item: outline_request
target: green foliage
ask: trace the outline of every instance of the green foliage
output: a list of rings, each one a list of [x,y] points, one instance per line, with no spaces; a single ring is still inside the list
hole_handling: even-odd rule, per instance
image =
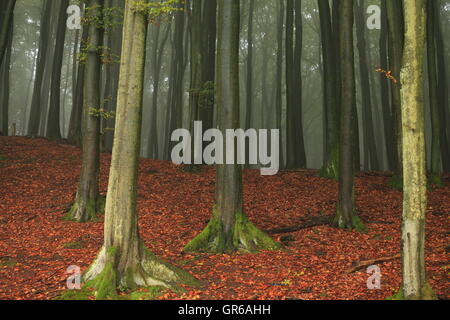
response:
[[[100,117],[104,119],[111,119],[115,117],[115,115],[114,111],[109,111],[102,108],[96,108],[90,107],[89,110],[89,115],[96,117]]]
[[[212,108],[214,104],[215,89],[215,85],[213,81],[208,81],[204,83],[203,83],[201,88],[192,88],[187,91],[190,93],[198,94],[199,102],[199,108],[202,109]]]
[[[149,23],[155,23],[162,18],[169,16],[173,13],[177,11],[183,11],[185,2],[184,0],[167,0],[151,2],[148,2],[144,0],[135,1],[132,9],[134,12],[138,12],[144,14],[148,18]]]

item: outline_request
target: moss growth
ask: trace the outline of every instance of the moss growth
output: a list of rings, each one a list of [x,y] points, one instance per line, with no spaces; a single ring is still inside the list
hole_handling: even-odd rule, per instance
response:
[[[150,287],[146,288],[142,288],[134,291],[123,292],[115,296],[113,300],[155,300],[165,292],[165,288],[161,287]],[[95,299],[95,294],[94,289],[86,285],[79,290],[66,290],[60,295],[51,300],[90,300]]]
[[[103,248],[95,261],[84,275],[85,279],[89,280],[84,284],[95,289],[95,297],[98,299],[121,299],[128,294],[121,293],[140,291],[143,286],[147,292],[151,288],[164,288],[172,290],[176,292],[183,292],[183,288],[178,285],[181,284],[192,286],[198,286],[202,284],[187,272],[158,258],[142,245],[140,257],[134,263],[132,259],[125,269],[118,269],[118,262],[120,258],[115,248],[110,248],[105,252]]]
[[[388,181],[388,185],[392,188],[396,190],[401,191],[403,190],[403,179],[401,176],[397,175],[393,175]]]
[[[123,295],[119,296],[119,299],[126,300],[154,300],[158,298],[163,293],[165,289],[162,287],[155,286],[155,287],[142,288],[138,290],[132,292],[126,295]]]
[[[421,291],[419,295],[410,297],[405,297],[404,295],[403,288],[400,288],[400,289],[397,293],[385,299],[388,300],[438,300],[437,296],[434,292],[429,283],[426,283],[420,291]]]
[[[91,287],[95,289],[95,297],[100,300],[105,299],[113,299],[117,297],[117,291],[116,293],[117,283],[117,277],[116,272],[114,267],[115,265],[116,255],[117,249],[114,247],[110,247],[106,252],[106,259],[104,267],[101,273],[93,280],[87,282],[85,286]]]
[[[358,215],[356,210],[354,210],[352,215],[351,217],[351,221],[347,221],[347,219],[345,218],[339,205],[338,206],[336,214],[333,219],[332,224],[335,227],[345,229],[353,230],[353,229],[359,232],[363,233],[367,232],[367,229],[362,220]]]
[[[336,144],[332,147],[331,151],[330,158],[322,167],[319,172],[319,177],[335,180],[337,181],[339,178],[339,146],[340,145]]]
[[[52,299],[53,300],[91,300],[94,296],[94,294],[93,289],[86,286],[85,286],[78,290],[65,290],[63,294]]]
[[[185,252],[198,252],[219,253],[240,251],[247,252],[255,252],[261,250],[275,250],[280,248],[280,245],[269,236],[260,230],[249,221],[244,213],[235,213],[235,222],[230,234],[224,233],[224,227],[217,210],[214,210],[212,218],[205,229],[196,237],[187,244],[184,249]]]
[[[8,160],[7,159],[5,156],[1,155],[0,156],[0,161]]]
[[[83,222],[91,222],[100,220],[96,213],[104,213],[106,201],[106,198],[102,196],[98,196],[96,200],[89,199],[85,206],[85,211],[86,211],[84,215],[80,215],[80,213],[78,213],[79,205],[77,201],[75,201],[70,210],[64,215],[63,219],[68,221]]]
[[[81,249],[85,247],[85,243],[82,241],[76,241],[74,242],[68,242],[63,244],[63,247],[69,249]]]

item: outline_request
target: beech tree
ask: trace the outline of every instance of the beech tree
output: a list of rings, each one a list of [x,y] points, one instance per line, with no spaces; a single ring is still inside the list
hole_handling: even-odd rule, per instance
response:
[[[95,287],[96,298],[110,298],[115,296],[118,288],[125,289],[133,289],[140,286],[162,286],[170,288],[175,288],[177,283],[196,285],[198,281],[187,273],[167,263],[160,260],[145,247],[139,235],[136,206],[138,157],[140,148],[142,101],[145,53],[146,27],[146,7],[139,0],[125,0],[123,32],[122,57],[120,67],[119,86],[114,140],[106,203],[104,230],[104,243],[97,257],[83,276],[87,286]]]
[[[415,0],[413,1],[405,1],[404,6],[405,28],[405,45],[403,55],[403,66],[401,70],[401,95],[403,158],[403,183],[404,187],[403,200],[402,233],[402,288],[400,296],[406,299],[434,299],[435,297],[426,279],[424,249],[425,251],[425,216],[427,205],[427,184],[425,156],[423,77],[424,55],[426,28],[426,0]]]
[[[356,121],[355,109],[356,99],[353,39],[354,9],[353,11],[354,0],[340,0],[340,27],[339,25],[341,70],[342,75],[341,84],[340,135],[339,164],[339,197],[336,210],[336,214],[333,221],[333,225],[342,228],[356,229],[361,232],[365,228],[357,213],[354,202],[354,170],[355,144],[354,135],[356,135],[354,122]]]
[[[87,4],[86,10],[85,27],[88,31],[88,42],[83,49],[86,60],[79,63],[85,63],[84,78],[83,100],[84,116],[84,126],[82,138],[82,149],[83,153],[81,170],[78,187],[74,203],[66,218],[80,222],[84,222],[92,220],[96,217],[96,213],[103,210],[104,199],[99,196],[98,184],[99,166],[99,151],[100,123],[100,77],[101,61],[100,57],[101,51],[100,47],[102,39],[102,18],[103,0],[90,0]]]
[[[246,251],[251,252],[263,249],[277,249],[278,245],[274,240],[253,225],[248,219],[243,211],[242,186],[242,166],[235,164],[221,164],[216,166],[216,186],[215,203],[212,216],[206,228],[196,237],[187,244],[184,250],[188,252],[195,251],[217,253],[240,251]],[[239,124],[239,71],[238,67],[239,47],[240,0],[218,0],[218,6],[216,76],[216,95],[218,128],[225,134],[226,129],[236,129]],[[237,156],[235,152],[235,159],[234,163],[237,163]],[[226,142],[223,149],[227,150]]]

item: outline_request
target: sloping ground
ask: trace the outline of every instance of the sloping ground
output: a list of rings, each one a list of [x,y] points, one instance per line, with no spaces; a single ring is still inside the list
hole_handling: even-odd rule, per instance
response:
[[[204,287],[183,294],[165,293],[162,298],[173,299],[383,299],[398,291],[400,284],[400,259],[379,264],[381,271],[381,290],[367,290],[368,275],[365,269],[349,274],[345,272],[356,261],[394,255],[399,252],[401,212],[401,193],[387,187],[387,175],[383,173],[364,174],[357,177],[356,184],[357,205],[361,216],[367,223],[369,231],[365,234],[335,229],[325,225],[301,229],[294,233],[273,235],[278,241],[282,237],[290,240],[283,251],[240,255],[190,255],[181,253],[183,246],[204,228],[209,218],[214,196],[214,168],[206,168],[200,173],[185,173],[171,163],[142,159],[140,163],[138,202],[140,231],[145,243],[154,253],[184,268],[203,281]],[[61,220],[62,216],[70,205],[75,192],[81,163],[80,150],[72,146],[55,144],[42,139],[29,139],[18,137],[0,137],[0,154],[7,159],[0,160],[0,299],[47,299],[57,296],[66,287],[66,269],[71,265],[78,265],[83,270],[91,263],[102,243],[103,221],[82,224]],[[245,210],[252,221],[261,229],[270,230],[293,226],[309,217],[333,213],[337,194],[337,183],[317,177],[314,171],[282,172],[275,176],[261,176],[257,170],[249,170],[244,173]],[[442,299],[450,298],[449,275],[450,203],[450,176],[445,176],[446,187],[429,193],[426,233],[426,266],[431,285]],[[106,192],[110,155],[103,154],[101,158],[100,190]]]

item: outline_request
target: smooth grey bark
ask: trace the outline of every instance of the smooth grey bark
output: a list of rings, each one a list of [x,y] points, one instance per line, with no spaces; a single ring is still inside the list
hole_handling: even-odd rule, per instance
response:
[[[325,143],[324,162],[321,171],[321,176],[334,179],[338,179],[339,135],[339,123],[338,102],[336,89],[338,60],[335,54],[335,41],[333,37],[332,18],[328,0],[318,0],[321,31],[321,39],[323,66],[323,75],[324,126],[325,132],[324,137]]]
[[[104,226],[104,242],[99,254],[84,276],[84,280],[88,281],[86,285],[95,287],[97,299],[114,298],[118,289],[135,289],[141,286],[162,286],[170,288],[176,288],[178,283],[197,285],[198,281],[187,273],[175,267],[156,258],[144,245],[139,235],[136,205],[138,165],[142,120],[142,108],[145,56],[146,22],[144,15],[141,11],[133,9],[136,4],[137,0],[126,0],[123,30],[122,58],[120,70],[117,114],[110,172],[108,186]]]
[[[356,3],[355,21],[357,41],[357,46],[359,54],[359,66],[361,86],[362,104],[363,127],[364,139],[364,157],[365,169],[379,171],[380,169],[380,164],[378,156],[378,152],[375,140],[375,133],[373,119],[373,107],[371,97],[371,90],[368,65],[370,62],[368,58],[365,32],[366,28],[364,16],[365,16],[365,1],[359,0]]]
[[[49,0],[44,0],[44,3],[41,16],[41,21],[40,36],[37,63],[36,75],[34,83],[33,95],[30,110],[28,125],[28,135],[34,137],[38,135],[42,108],[41,103],[42,86],[46,63],[46,53],[50,38],[51,38],[50,31],[52,2]]]
[[[339,199],[337,204],[336,213],[333,223],[334,226],[341,228],[355,229],[359,231],[364,230],[364,226],[358,216],[356,211],[354,199],[354,172],[355,168],[354,164],[355,150],[354,139],[355,119],[356,92],[355,79],[354,53],[353,44],[354,4],[354,0],[341,0],[340,5],[340,60],[342,76],[341,85],[341,102],[340,125],[339,173]]]
[[[55,50],[51,80],[50,99],[46,132],[46,137],[51,140],[56,141],[61,141],[60,114],[60,108],[61,78],[63,62],[64,48],[65,38],[66,32],[67,8],[69,4],[69,0],[61,0],[58,16],[58,20],[57,24],[58,26],[56,35]]]
[[[393,170],[395,159],[394,153],[395,153],[393,138],[393,129],[391,109],[391,104],[389,94],[389,80],[382,74],[379,75],[380,81],[380,90],[381,104],[383,117],[384,141],[386,150],[388,165],[388,170]],[[380,67],[387,69],[388,67],[388,50],[387,46],[388,36],[387,7],[386,0],[381,0],[381,25],[379,46],[380,46],[379,54],[380,60]]]
[[[0,101],[2,105],[2,109],[1,113],[2,115],[1,128],[0,132],[1,132],[5,135],[9,135],[9,113],[10,91],[10,77],[12,48],[14,23],[14,18],[12,17],[9,21],[7,42],[6,43],[6,50],[4,58],[0,64]]]
[[[73,103],[71,113],[68,132],[68,142],[74,145],[81,146],[82,134],[82,126],[83,104],[83,92],[85,68],[85,63],[78,62],[78,67],[74,93],[72,103]],[[88,39],[88,28],[84,27],[83,30],[80,45],[80,51],[82,51],[86,44]]]
[[[79,222],[86,222],[96,218],[96,213],[102,210],[102,201],[99,195],[98,179],[99,173],[99,169],[100,117],[96,110],[100,109],[100,81],[101,63],[100,59],[102,38],[103,32],[96,24],[92,22],[85,26],[88,30],[88,42],[86,52],[86,65],[84,75],[83,103],[84,121],[85,122],[82,138],[82,165],[76,197],[71,209],[68,213],[66,217],[71,220]],[[87,21],[102,21],[103,0],[90,0],[87,4],[89,10],[86,11]]]
[[[252,224],[247,218],[243,211],[242,194],[242,166],[235,164],[218,164],[216,168],[216,183],[215,204],[212,217],[207,227],[185,247],[185,251],[218,252],[233,252],[238,250],[247,251],[256,251],[262,249],[278,249],[278,244]],[[217,31],[216,97],[218,117],[218,128],[224,135],[225,129],[235,129],[239,127],[239,44],[240,0],[219,0]],[[236,164],[237,157],[236,152],[233,158]]]
[[[402,62],[404,35],[404,29],[403,4],[403,0],[387,0],[388,35],[389,61],[390,70],[397,81],[397,83],[391,82],[391,97],[393,132],[393,136],[395,147],[395,151],[394,155],[395,159],[394,164],[394,173],[399,179],[402,175],[402,160],[401,115],[400,81],[400,73]]]
[[[9,35],[12,31],[11,19],[13,19],[14,11],[16,0],[2,0],[0,7],[0,65],[4,58],[8,45],[8,41]]]

